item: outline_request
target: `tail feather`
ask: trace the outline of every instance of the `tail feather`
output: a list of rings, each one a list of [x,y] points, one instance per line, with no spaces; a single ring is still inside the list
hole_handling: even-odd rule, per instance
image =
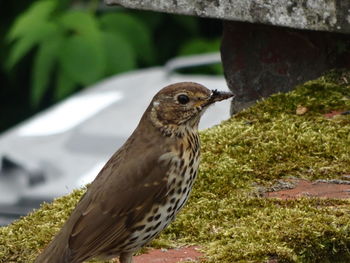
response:
[[[70,255],[66,253],[62,254],[52,253],[45,253],[45,251],[42,253],[36,258],[35,263],[75,263],[75,261],[72,261]],[[76,263],[78,263],[77,261]]]
[[[60,231],[48,245],[39,255],[33,263],[81,263],[86,259],[77,258],[75,254],[69,247],[69,239],[72,231],[72,227],[73,227],[76,221],[81,215],[81,211],[84,206],[89,203],[89,199],[84,199],[85,194],[84,194],[77,206],[72,212],[70,216],[63,226]]]
[[[72,251],[69,249],[68,244],[63,235],[62,230],[49,244],[41,253],[36,259],[34,262],[37,263],[80,263],[73,259]]]

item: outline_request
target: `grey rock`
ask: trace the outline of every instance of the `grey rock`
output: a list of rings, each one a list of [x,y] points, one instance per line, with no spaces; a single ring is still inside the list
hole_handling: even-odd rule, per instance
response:
[[[322,183],[337,184],[343,184],[350,185],[350,181],[346,180],[332,179],[327,179],[329,180],[323,179],[318,179],[320,180],[316,180],[315,183]]]
[[[350,33],[350,1],[346,0],[174,0],[170,1],[158,0],[105,0],[105,3],[111,5],[117,4],[129,8],[140,9],[179,14],[191,15],[229,20],[266,24],[311,30],[317,30],[333,32]]]

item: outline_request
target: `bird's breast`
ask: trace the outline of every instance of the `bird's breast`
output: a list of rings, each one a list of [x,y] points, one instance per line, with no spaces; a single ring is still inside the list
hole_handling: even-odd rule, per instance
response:
[[[160,198],[161,202],[155,203],[145,216],[134,228],[139,230],[133,233],[131,240],[135,241],[134,246],[141,247],[150,241],[162,231],[168,224],[174,220],[177,213],[179,212],[186,202],[189,196],[196,177],[199,164],[200,153],[199,150],[199,138],[196,134],[186,138],[176,145],[168,152],[159,157],[159,162],[166,163],[169,168],[164,176],[167,178],[167,191],[165,195]],[[130,251],[136,248],[131,246]]]

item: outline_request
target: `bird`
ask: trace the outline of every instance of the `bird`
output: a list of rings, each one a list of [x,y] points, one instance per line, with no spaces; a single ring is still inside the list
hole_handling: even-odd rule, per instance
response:
[[[78,263],[93,259],[101,259],[105,260],[119,257],[120,263],[133,263],[133,254],[152,240],[167,226],[174,220],[177,214],[187,201],[197,174],[200,158],[200,142],[198,130],[198,126],[201,116],[209,106],[216,102],[233,97],[232,92],[222,92],[209,89],[200,84],[192,82],[180,82],[164,87],[154,96],[135,130],[118,151],[114,153],[90,185],[58,233],[36,259],[34,263]]]

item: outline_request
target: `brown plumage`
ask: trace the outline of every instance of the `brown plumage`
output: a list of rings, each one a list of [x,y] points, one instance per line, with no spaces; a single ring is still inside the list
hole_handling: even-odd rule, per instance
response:
[[[199,84],[188,82],[184,82],[167,86],[156,94],[143,116],[137,128],[125,143],[109,160],[90,186],[61,230],[38,257],[35,263],[79,263],[94,258],[108,259],[119,256],[120,263],[131,263],[133,253],[149,242],[171,222],[187,200],[198,169],[200,149],[198,133],[198,125],[200,117],[207,107],[215,102],[232,97],[231,93],[211,91]]]

